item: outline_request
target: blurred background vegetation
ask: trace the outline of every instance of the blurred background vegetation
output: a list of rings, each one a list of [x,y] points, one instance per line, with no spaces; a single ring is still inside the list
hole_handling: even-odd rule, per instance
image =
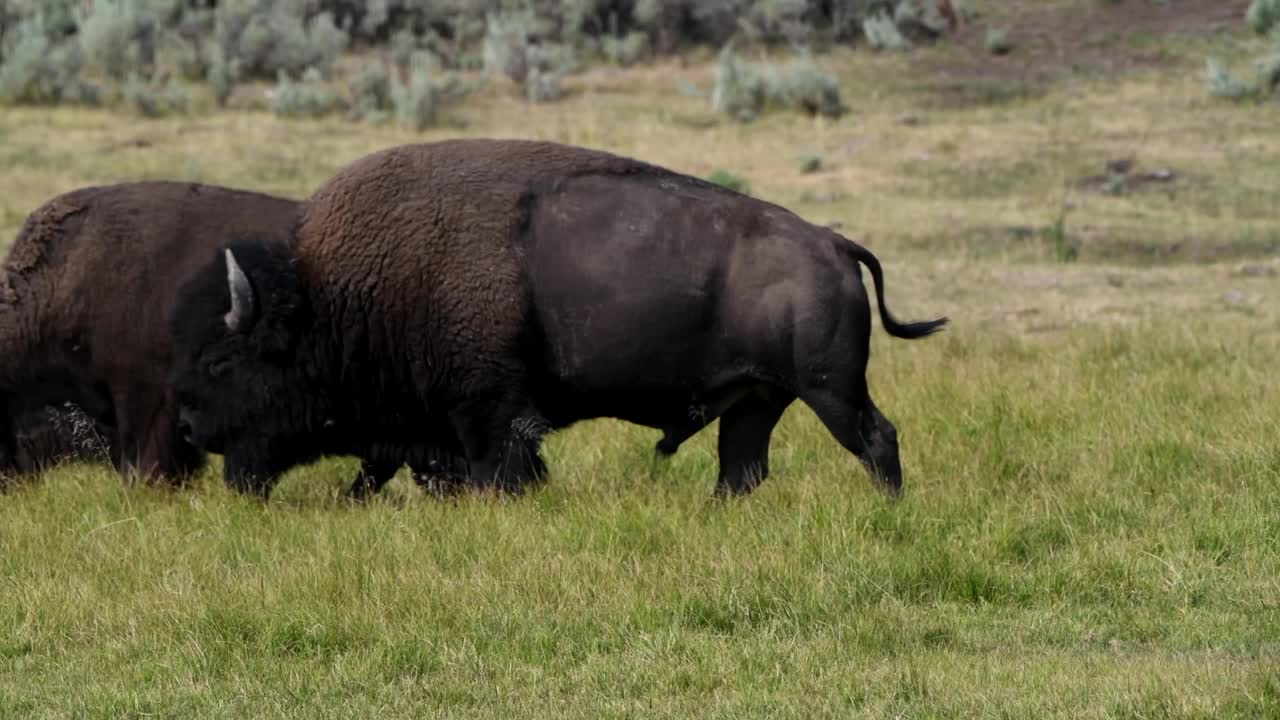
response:
[[[442,104],[459,101],[488,76],[506,76],[529,102],[550,102],[562,97],[561,78],[595,64],[629,66],[659,57],[707,49],[721,52],[712,101],[716,109],[745,121],[772,107],[838,116],[842,111],[838,81],[811,58],[837,43],[896,49],[934,40],[959,19],[950,2],[939,0],[372,0],[9,0],[0,3],[0,104],[71,104],[119,106],[147,116],[191,112],[208,104],[268,107],[283,116],[317,116],[341,112],[373,123],[391,120],[419,129],[432,125]],[[794,56],[782,62],[742,63],[734,51],[741,46]],[[236,94],[238,84],[275,83],[272,92]]]

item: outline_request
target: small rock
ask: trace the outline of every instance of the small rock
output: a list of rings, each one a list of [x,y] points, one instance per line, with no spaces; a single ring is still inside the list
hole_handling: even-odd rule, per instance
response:
[[[1169,182],[1175,179],[1176,175],[1172,170],[1166,169],[1159,169],[1146,174],[1147,179],[1154,182]]]
[[[1110,274],[1106,277],[1108,283],[1111,287],[1120,288],[1124,286],[1125,282],[1124,277],[1116,274]]]
[[[898,124],[906,126],[918,126],[922,120],[917,115],[909,114],[905,114],[898,117],[897,120]]]
[[[1225,304],[1232,306],[1236,306],[1244,304],[1245,300],[1244,294],[1237,290],[1229,290],[1223,294],[1222,299]]]
[[[1129,172],[1132,168],[1134,163],[1132,158],[1120,158],[1108,162],[1106,168],[1110,173],[1123,175]]]

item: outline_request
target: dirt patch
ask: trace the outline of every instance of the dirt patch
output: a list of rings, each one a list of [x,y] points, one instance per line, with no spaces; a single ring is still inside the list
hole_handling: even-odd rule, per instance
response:
[[[1164,5],[1145,0],[1121,0],[1113,4],[1092,3],[1073,8],[1038,8],[1036,3],[1025,3],[1005,22],[990,21],[990,25],[1005,27],[1016,48],[1007,55],[992,55],[985,46],[989,20],[981,17],[969,22],[946,42],[959,46],[958,52],[921,54],[914,67],[943,105],[990,103],[1039,95],[1057,78],[1072,72],[1113,73],[1136,67],[1160,65],[1171,61],[1169,52],[1139,41],[1145,37],[1174,34],[1204,35],[1241,25],[1250,0],[1169,0]]]
[[[1163,190],[1173,197],[1175,186],[1185,185],[1185,178],[1179,173],[1168,167],[1149,169],[1136,168],[1133,160],[1128,158],[1109,161],[1103,173],[1082,178],[1074,185],[1079,189],[1107,195],[1121,195],[1144,191]]]

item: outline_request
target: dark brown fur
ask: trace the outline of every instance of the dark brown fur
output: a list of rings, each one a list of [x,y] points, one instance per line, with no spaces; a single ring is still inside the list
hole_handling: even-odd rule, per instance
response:
[[[330,417],[347,418],[364,432],[443,437],[451,426],[476,483],[515,489],[543,473],[538,446],[544,432],[593,417],[615,417],[662,429],[664,453],[722,414],[720,491],[747,492],[767,473],[768,435],[786,407],[798,396],[817,411],[836,437],[894,492],[902,483],[895,429],[872,403],[864,382],[872,319],[860,267],[868,267],[879,292],[880,319],[889,335],[924,338],[947,321],[899,324],[885,307],[881,266],[868,250],[781,208],[653,165],[596,151],[550,143],[464,140],[394,148],[365,157],[340,172],[307,200],[293,247],[266,247],[249,240],[234,243],[184,287],[174,311],[178,396],[202,445],[226,447],[228,483],[265,496],[275,477],[311,452],[306,445]],[[228,287],[228,269],[243,270],[242,288]],[[235,306],[250,309],[238,321],[224,320]]]
[[[13,456],[14,430],[9,416],[68,401],[79,404],[91,417],[113,429],[113,453],[122,473],[178,479],[200,465],[202,455],[177,436],[175,409],[168,389],[171,355],[166,321],[170,299],[195,268],[229,237],[241,235],[286,241],[296,219],[296,201],[194,183],[140,182],[80,189],[54,198],[29,215],[8,255],[0,281],[0,451],[0,463]]]

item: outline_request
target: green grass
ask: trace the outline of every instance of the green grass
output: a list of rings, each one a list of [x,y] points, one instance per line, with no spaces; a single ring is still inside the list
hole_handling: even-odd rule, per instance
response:
[[[83,717],[863,717],[1280,718],[1280,285],[1273,194],[1280,182],[1273,108],[1214,103],[1204,91],[1199,47],[1228,56],[1247,31],[1198,42],[1184,63],[1111,77],[1083,76],[942,111],[912,73],[914,55],[838,53],[824,60],[843,78],[851,115],[837,122],[771,114],[747,126],[719,121],[674,79],[708,86],[710,62],[576,76],[569,101],[530,108],[495,86],[448,110],[444,128],[421,134],[334,120],[291,122],[252,112],[150,120],[77,109],[6,109],[0,116],[0,236],[4,245],[38,203],[81,185],[141,177],[204,180],[302,197],[343,163],[390,144],[463,135],[538,137],[603,147],[706,177],[721,169],[750,183],[752,192],[864,240],[884,261],[891,307],[903,319],[951,315],[947,333],[913,344],[873,334],[870,389],[901,432],[907,496],[891,505],[803,405],[791,408],[773,437],[773,476],[748,500],[713,503],[715,428],[702,432],[666,462],[653,458],[658,433],[607,420],[583,424],[548,440],[549,485],[521,499],[429,500],[402,476],[368,507],[338,499],[355,461],[333,461],[290,472],[266,506],[230,494],[212,469],[187,491],[126,487],[103,468],[69,467],[0,497],[0,719]],[[1080,186],[1110,160],[1133,154],[1142,170],[1172,167],[1177,182],[1110,196]],[[821,155],[823,167],[807,172],[796,158]]]
[[[211,473],[189,492],[128,488],[100,469],[69,468],[4,498],[0,562],[0,717],[240,716],[287,717],[470,715],[481,717],[724,716],[1275,717],[1280,704],[1280,452],[1273,432],[1280,422],[1278,345],[1155,324],[1135,330],[1081,331],[1053,342],[953,334],[913,345],[876,336],[872,392],[902,430],[908,496],[896,506],[884,500],[805,407],[792,408],[775,437],[774,475],[752,498],[722,506],[711,501],[713,430],[700,435],[668,463],[651,457],[656,433],[605,421],[574,428],[549,441],[550,486],[522,499],[432,502],[401,478],[371,507],[351,507],[336,496],[354,466],[338,461],[292,472],[268,507],[229,494]]]

